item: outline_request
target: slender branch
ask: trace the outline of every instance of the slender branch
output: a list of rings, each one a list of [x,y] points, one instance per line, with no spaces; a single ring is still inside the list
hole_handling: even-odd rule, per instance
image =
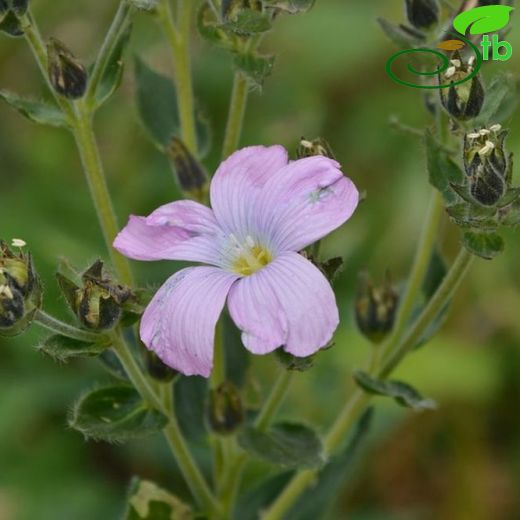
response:
[[[240,139],[248,96],[248,86],[247,79],[241,72],[236,71],[234,77],[233,87],[228,117],[222,155],[223,159],[226,158],[238,148]]]
[[[81,329],[67,323],[63,322],[41,310],[37,310],[34,319],[35,323],[55,333],[77,340],[89,342],[97,342],[103,339],[103,335]]]
[[[255,428],[261,431],[265,431],[273,419],[283,402],[293,378],[293,372],[283,368],[280,374],[272,389],[270,394],[264,404],[260,413],[255,421]]]
[[[93,68],[89,81],[86,96],[86,102],[90,107],[94,103],[97,90],[107,66],[108,62],[114,51],[118,43],[119,36],[127,24],[132,10],[131,6],[127,0],[121,0],[118,9],[105,39],[100,50]]]
[[[169,0],[161,0],[157,7],[158,17],[171,48],[173,60],[175,82],[177,90],[177,97],[182,139],[184,143],[193,153],[197,155],[197,140],[195,118],[195,106],[192,79],[189,43],[192,12],[194,1],[180,2],[178,8],[178,24],[176,25]]]
[[[129,262],[126,258],[118,253],[111,245],[119,231],[119,227],[108,189],[98,148],[92,125],[92,116],[84,102],[80,100],[76,106],[77,110],[73,128],[74,135],[90,191],[106,244],[121,282],[132,285],[133,279]]]

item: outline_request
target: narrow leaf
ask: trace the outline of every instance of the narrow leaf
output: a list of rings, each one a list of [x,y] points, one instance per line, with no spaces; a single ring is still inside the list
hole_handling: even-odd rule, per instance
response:
[[[399,404],[416,410],[435,409],[437,404],[432,400],[423,398],[414,388],[407,384],[399,381],[384,381],[375,379],[362,371],[358,370],[353,373],[354,379],[359,386],[368,393],[391,397]]]
[[[110,341],[106,338],[100,337],[99,342],[86,342],[73,339],[60,335],[53,335],[45,340],[43,344],[39,348],[40,351],[61,362],[68,362],[71,358],[88,357],[94,357],[98,356],[108,348],[110,347]]]
[[[490,33],[498,31],[508,25],[510,19],[510,15],[513,8],[509,6],[501,5],[491,5],[487,6],[483,6],[470,9],[461,13],[454,19],[453,24],[454,28],[460,33],[465,35],[469,27],[469,34],[473,35],[478,34]]]
[[[238,437],[239,445],[252,455],[268,462],[287,468],[309,468],[321,466],[324,461],[323,449],[321,441],[315,432],[307,426],[291,423],[280,423],[273,426],[266,432],[259,431],[252,427],[245,428]]]
[[[240,54],[235,57],[234,62],[235,66],[245,74],[249,80],[252,87],[255,88],[261,88],[265,80],[271,73],[274,65],[275,57],[273,56],[263,56],[256,54]]]
[[[58,107],[42,102],[23,98],[14,93],[4,90],[0,90],[0,98],[9,104],[13,108],[28,119],[36,123],[48,125],[56,127],[68,127],[66,116],[63,113]]]

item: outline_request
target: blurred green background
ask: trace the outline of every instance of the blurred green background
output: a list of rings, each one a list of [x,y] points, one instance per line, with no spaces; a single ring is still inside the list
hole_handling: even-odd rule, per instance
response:
[[[326,136],[347,173],[368,196],[351,221],[325,241],[325,254],[346,256],[346,267],[336,285],[342,320],[334,348],[319,356],[315,369],[299,376],[284,409],[287,417],[313,422],[324,431],[352,390],[350,371],[364,363],[370,348],[352,323],[352,301],[358,272],[366,268],[379,280],[388,268],[397,282],[407,275],[430,190],[420,140],[390,128],[389,119],[394,114],[405,124],[420,127],[430,123],[419,92],[392,83],[384,73],[385,60],[396,50],[382,34],[375,20],[380,15],[397,22],[404,20],[401,0],[348,1],[319,0],[308,15],[280,17],[263,48],[277,54],[275,67],[262,92],[250,95],[242,144],[283,144],[293,151],[300,137]],[[506,253],[492,262],[477,261],[454,302],[450,318],[438,337],[404,363],[397,373],[439,403],[439,411],[415,414],[379,399],[369,445],[339,492],[330,519],[520,519],[520,319],[519,234],[508,232]],[[60,366],[34,350],[45,332],[35,327],[23,337],[0,341],[0,520],[110,520],[122,514],[127,484],[135,473],[182,495],[185,491],[160,437],[121,446],[84,442],[80,434],[66,428],[66,411],[83,389],[109,378],[93,360]],[[66,319],[67,315],[52,275],[61,256],[80,267],[106,254],[73,142],[66,132],[33,125],[0,103],[0,233],[4,239],[22,238],[29,244],[46,287],[45,308]],[[129,213],[144,214],[179,195],[168,164],[147,139],[135,109],[132,70],[130,58],[122,90],[98,115],[96,126],[110,187],[122,224]],[[32,1],[43,35],[61,38],[87,63],[92,60],[116,7],[117,1]],[[225,52],[213,49],[194,35],[195,94],[211,117],[215,141],[206,166],[213,172],[218,162],[232,79],[231,60]],[[0,38],[0,87],[35,96],[43,95],[42,83],[24,40]],[[165,72],[170,72],[169,52],[152,18],[143,14],[137,19],[128,58],[135,52]],[[274,358],[254,358],[255,370],[251,382],[259,395],[268,391],[276,371]],[[166,263],[135,263],[141,284],[159,284],[177,266]],[[519,70],[520,37],[514,23],[509,38],[515,50],[511,61],[488,66],[489,77],[501,70]],[[446,220],[442,230],[443,253],[451,259],[459,241],[459,231]],[[512,118],[508,149],[516,151],[520,143],[520,124]],[[246,480],[255,481],[258,472],[253,465]]]

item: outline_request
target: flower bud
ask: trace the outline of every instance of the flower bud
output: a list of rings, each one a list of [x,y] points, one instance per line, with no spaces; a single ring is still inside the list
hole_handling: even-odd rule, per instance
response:
[[[143,346],[143,354],[147,371],[150,376],[157,381],[164,383],[168,383],[174,380],[179,373],[162,362],[161,360],[154,352]]]
[[[230,20],[234,19],[245,9],[249,9],[260,12],[263,10],[263,5],[261,0],[222,0],[221,10],[222,12],[222,18],[225,20]]]
[[[493,125],[488,129],[484,128],[477,131],[466,134],[464,141],[464,165],[468,178],[470,194],[475,201],[485,206],[495,206],[505,194],[510,182],[509,175],[511,156],[507,157],[504,147],[507,131],[503,130],[500,125]]]
[[[201,202],[205,200],[208,190],[208,176],[204,168],[196,159],[180,139],[173,137],[167,150],[167,153],[179,186],[183,193],[188,197]]]
[[[405,0],[406,6],[406,12],[408,20],[413,27],[420,29],[426,29],[437,23],[439,19],[439,6],[437,0]]]
[[[478,74],[470,80],[458,85],[451,85],[449,88],[440,90],[441,103],[448,113],[457,120],[464,121],[475,118],[479,115],[483,105],[485,97],[485,92]],[[440,75],[439,82],[441,84],[455,83],[467,77],[474,70],[474,59],[473,57],[465,64],[457,51],[450,61],[450,65],[446,71]]]
[[[77,60],[66,46],[56,39],[52,38],[47,45],[48,55],[48,72],[51,84],[59,94],[69,99],[78,99],[84,96],[87,85],[87,73],[85,67]]]
[[[13,253],[4,241],[0,241],[0,334],[5,335],[17,335],[24,331],[31,322],[35,313],[41,306],[42,293],[40,281],[34,269],[31,255],[23,252]],[[23,241],[12,241],[15,247],[22,247]]]
[[[387,280],[383,286],[379,287],[375,287],[367,274],[361,274],[355,304],[355,316],[357,324],[361,332],[373,343],[380,343],[392,329],[394,324],[399,299],[398,295]]]
[[[326,140],[320,137],[312,141],[310,141],[302,137],[299,144],[297,148],[297,158],[299,159],[307,157],[321,155],[333,159],[335,159],[334,155],[330,146]]]
[[[208,404],[207,415],[208,423],[212,431],[218,434],[224,435],[233,433],[241,426],[244,421],[244,412],[240,395],[238,389],[230,382],[226,381],[216,388],[210,391]]]
[[[73,282],[61,274],[57,273],[57,281],[69,305],[83,326],[93,330],[107,330],[113,328],[120,319],[122,312],[121,306],[133,295],[129,289],[114,282],[104,273],[102,260],[97,260],[82,276],[83,287],[79,287]]]

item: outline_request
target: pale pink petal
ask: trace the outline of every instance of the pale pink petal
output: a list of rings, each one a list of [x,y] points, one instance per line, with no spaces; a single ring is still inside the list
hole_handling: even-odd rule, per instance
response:
[[[220,251],[223,240],[223,233],[217,223],[211,209],[195,202],[185,200],[167,204],[157,209],[148,217],[131,216],[126,227],[118,234],[113,245],[120,253],[131,258],[139,260],[180,260],[200,262],[216,265],[220,265],[222,260]]]
[[[208,378],[213,365],[213,356],[215,327],[226,300],[230,287],[237,279],[236,275],[215,267],[200,266],[181,270],[168,279],[156,294],[145,311],[141,321],[140,334],[143,343],[157,354],[164,363],[186,375],[200,375]]]
[[[283,345],[285,350],[298,357],[309,356],[329,343],[339,322],[339,316],[334,294],[329,283],[323,275],[314,265],[297,253],[287,252],[282,254],[263,269],[248,277],[241,279],[231,288],[228,299],[228,308],[233,319],[242,332],[242,339],[245,346],[255,354],[265,354]]]
[[[337,162],[323,156],[315,156],[292,162],[280,171],[265,184],[256,206],[256,228],[259,236],[266,238],[280,251],[288,250],[297,251],[302,249],[325,236],[348,220],[356,209],[359,199],[359,193],[352,181],[343,175]]]
[[[263,146],[253,146],[244,148],[234,153],[220,165],[211,182],[210,191],[211,205],[219,223],[230,232],[237,233],[248,230],[250,222],[253,216],[254,204],[260,190],[269,179],[273,178],[288,162],[288,153],[281,145],[267,147]]]

